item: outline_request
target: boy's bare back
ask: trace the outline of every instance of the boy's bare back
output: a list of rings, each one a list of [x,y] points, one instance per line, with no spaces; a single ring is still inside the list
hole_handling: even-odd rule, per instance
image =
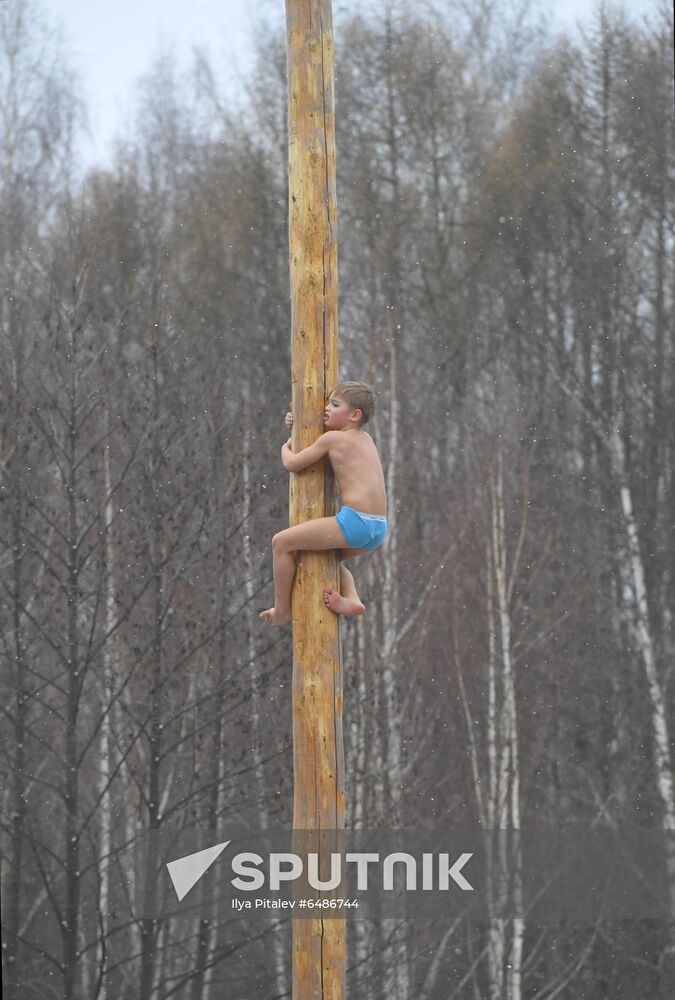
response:
[[[340,504],[365,513],[386,516],[386,493],[384,475],[377,447],[368,433],[360,429],[351,428],[343,430],[326,432],[326,437],[330,436],[328,454],[340,492]]]

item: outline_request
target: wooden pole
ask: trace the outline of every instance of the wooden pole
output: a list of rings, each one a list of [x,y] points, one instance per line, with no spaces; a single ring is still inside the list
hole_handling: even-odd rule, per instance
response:
[[[332,11],[330,0],[286,0],[288,75],[289,180],[289,254],[291,287],[293,450],[309,446],[323,431],[323,415],[327,394],[338,379],[336,188]],[[294,831],[314,831],[321,851],[339,848],[329,831],[344,831],[345,807],[342,723],[342,667],[337,617],[323,604],[323,586],[338,586],[338,564],[335,552],[299,553],[293,593],[293,653]],[[345,918],[326,917],[293,919],[293,998],[303,1000],[344,998]],[[290,524],[334,514],[332,473],[327,460],[290,477]],[[328,839],[317,837],[324,830]]]

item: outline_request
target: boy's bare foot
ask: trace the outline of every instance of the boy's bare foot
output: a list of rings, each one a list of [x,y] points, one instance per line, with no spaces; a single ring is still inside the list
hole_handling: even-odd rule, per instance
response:
[[[365,611],[365,606],[358,600],[351,598],[344,597],[337,591],[331,588],[324,588],[324,602],[335,614],[352,615],[362,615]]]
[[[259,614],[259,618],[274,626],[282,626],[291,622],[292,616],[290,613],[286,614],[282,614],[276,611],[274,607],[264,611]]]

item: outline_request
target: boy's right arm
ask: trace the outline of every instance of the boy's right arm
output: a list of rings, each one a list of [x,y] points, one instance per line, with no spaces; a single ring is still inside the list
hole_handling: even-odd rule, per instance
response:
[[[298,472],[317,461],[329,452],[331,446],[340,432],[336,431],[326,431],[314,443],[298,452],[293,452],[290,447],[290,438],[282,447],[282,462],[286,470],[292,472]]]

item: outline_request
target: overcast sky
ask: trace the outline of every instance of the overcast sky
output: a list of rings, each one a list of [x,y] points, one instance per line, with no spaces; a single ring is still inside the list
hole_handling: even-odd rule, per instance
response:
[[[250,63],[253,39],[261,20],[278,24],[280,32],[284,31],[284,0],[110,0],[106,3],[89,0],[35,0],[47,14],[52,24],[63,28],[71,65],[80,75],[89,112],[92,137],[81,147],[84,165],[106,162],[112,137],[121,132],[123,122],[134,115],[137,79],[148,70],[162,42],[172,43],[181,68],[189,67],[193,45],[199,45],[207,51],[214,66],[218,66],[228,87],[236,88],[238,76],[245,73]],[[596,7],[596,0],[558,0],[552,7],[555,21],[562,26],[573,27],[578,20],[587,20]],[[623,0],[623,7],[630,12],[653,11],[659,0]],[[336,14],[343,8],[363,7],[363,0],[334,0],[333,7]]]

